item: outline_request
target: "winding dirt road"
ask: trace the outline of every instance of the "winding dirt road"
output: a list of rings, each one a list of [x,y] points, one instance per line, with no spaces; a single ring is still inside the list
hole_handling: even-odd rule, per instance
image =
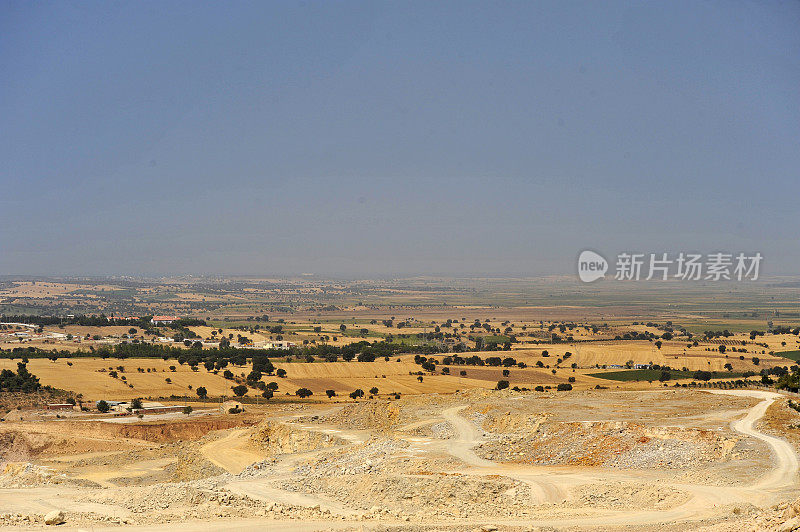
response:
[[[756,391],[733,390],[729,391],[714,391],[710,393],[726,393],[731,395],[748,396],[762,398],[761,402],[750,410],[745,417],[737,421],[732,422],[731,427],[736,431],[748,436],[764,441],[771,449],[776,459],[776,466],[769,474],[764,476],[753,488],[764,490],[776,490],[797,486],[797,473],[800,468],[797,455],[793,447],[785,440],[761,433],[754,429],[755,424],[765,413],[768,407],[776,400],[784,396],[777,393],[764,391]]]
[[[771,450],[772,466],[751,485],[723,486],[673,481],[662,471],[638,471],[580,467],[527,466],[516,464],[498,464],[477,456],[473,449],[486,438],[481,429],[460,415],[467,405],[445,408],[436,418],[448,421],[457,435],[447,441],[418,437],[407,439],[428,444],[418,446],[418,453],[449,453],[467,465],[460,473],[479,476],[500,475],[519,480],[531,487],[531,507],[534,517],[491,520],[494,525],[599,528],[611,526],[657,526],[661,524],[689,523],[729,515],[734,506],[753,504],[764,507],[796,494],[798,487],[798,457],[793,447],[786,441],[760,432],[754,427],[772,403],[783,396],[773,392],[744,390],[711,392],[760,399],[757,404],[741,413],[729,423],[731,428],[744,436],[762,441]],[[253,498],[308,506],[317,505],[341,516],[342,520],[314,522],[292,521],[235,520],[223,522],[174,524],[169,527],[178,530],[284,530],[305,531],[354,527],[370,528],[370,524],[358,519],[358,513],[331,499],[313,494],[288,492],[275,488],[273,478],[235,479],[227,485],[230,490]],[[648,486],[669,486],[686,494],[686,501],[667,509],[625,509],[617,510],[582,507],[572,509],[560,507],[558,518],[547,507],[536,508],[543,503],[570,500],[574,488],[586,485],[603,485],[611,482],[622,482]],[[245,429],[237,429],[221,439],[203,446],[203,454],[228,471],[235,472],[264,457],[247,447]],[[276,467],[277,478],[287,475],[299,461],[321,451],[282,456]],[[429,520],[424,525],[446,529],[452,526],[471,526],[485,524],[485,520],[471,519],[442,521]],[[363,433],[338,428],[340,436],[355,442],[363,440]],[[11,507],[14,489],[0,495],[0,507],[8,502]],[[127,529],[151,532],[162,528],[144,525]],[[381,525],[408,525],[403,522],[393,523],[382,521]],[[76,511],[90,509],[79,504],[72,509]]]
[[[770,447],[775,466],[752,485],[730,487],[680,483],[668,484],[691,495],[685,503],[668,510],[627,511],[595,510],[591,517],[552,519],[536,519],[535,525],[560,526],[648,525],[701,520],[719,515],[724,505],[753,503],[762,506],[769,504],[785,492],[798,489],[798,459],[794,448],[786,441],[757,431],[754,426],[774,401],[783,396],[773,392],[744,390],[718,390],[711,393],[734,395],[762,399],[758,404],[748,410],[744,417],[731,422],[731,429],[764,442]],[[539,466],[504,466],[477,457],[473,449],[483,441],[481,430],[458,414],[466,405],[443,410],[442,415],[453,427],[458,435],[448,443],[448,452],[473,467],[465,472],[479,475],[498,474],[526,482],[531,488],[533,502],[555,502],[568,498],[571,487],[603,481],[650,481],[657,480],[646,472],[616,471],[590,471],[585,468],[551,468]],[[508,524],[520,524],[519,520],[504,522]]]
[[[744,417],[731,421],[731,428],[742,435],[760,440],[769,446],[773,457],[773,468],[750,486],[718,486],[665,481],[661,472],[596,469],[573,467],[529,466],[499,464],[477,456],[473,449],[485,441],[483,431],[459,414],[467,405],[454,406],[441,411],[441,418],[450,423],[457,435],[444,443],[432,441],[428,451],[444,450],[469,466],[463,473],[477,475],[501,475],[521,481],[530,486],[532,506],[569,500],[573,489],[582,485],[604,483],[613,481],[647,483],[660,482],[687,493],[688,501],[666,510],[632,510],[578,509],[573,517],[493,520],[494,524],[551,526],[558,527],[590,527],[624,525],[657,525],[663,523],[688,522],[712,518],[728,512],[731,505],[750,503],[765,506],[778,499],[781,494],[798,488],[798,458],[792,446],[784,440],[760,432],[753,427],[774,401],[782,396],[774,392],[743,390],[719,390],[711,393],[734,395],[762,399],[759,403],[747,410]],[[319,504],[347,518],[355,514],[338,503],[317,495],[290,494],[259,485],[259,481],[237,482],[238,490],[260,498],[271,498],[296,504]],[[460,520],[456,523],[445,521],[430,524],[444,527],[455,524],[474,524],[471,520]],[[294,528],[287,522],[287,529]]]

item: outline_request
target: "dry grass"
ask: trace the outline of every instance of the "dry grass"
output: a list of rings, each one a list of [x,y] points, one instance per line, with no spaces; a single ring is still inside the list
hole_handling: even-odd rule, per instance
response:
[[[31,359],[27,368],[39,378],[42,384],[83,394],[86,399],[115,398],[124,399],[137,397],[181,395],[195,395],[195,391],[189,389],[190,384],[194,389],[201,386],[206,387],[210,395],[231,394],[230,387],[232,383],[221,376],[212,374],[201,368],[196,373],[187,366],[181,366],[175,361],[164,361],[160,359],[126,359],[74,358],[72,359],[60,359],[55,362],[45,359]],[[109,369],[122,365],[125,369],[124,373],[118,371],[119,377],[124,376],[134,387],[130,388],[119,378],[112,378],[109,374]],[[16,369],[17,361],[2,359],[0,363],[0,368]],[[140,367],[144,369],[151,368],[151,373],[141,373],[136,370]],[[168,368],[173,365],[177,367],[175,373]],[[165,378],[171,379],[172,383],[166,383]],[[237,368],[243,372],[245,368]]]

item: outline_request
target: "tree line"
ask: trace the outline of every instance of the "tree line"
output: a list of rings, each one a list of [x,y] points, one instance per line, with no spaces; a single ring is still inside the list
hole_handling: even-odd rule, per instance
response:
[[[108,317],[103,314],[97,315],[78,315],[71,317],[28,315],[8,315],[2,314],[0,318],[1,322],[21,323],[42,326],[67,325],[94,326],[98,327],[109,326],[137,326],[144,329],[152,327],[152,316],[142,316],[134,320]],[[206,320],[194,318],[182,318],[164,326],[172,328],[180,328],[194,326],[206,326]]]
[[[209,362],[215,365],[222,362],[244,365],[248,358],[264,357],[269,358],[284,358],[291,357],[312,362],[318,359],[328,362],[334,362],[340,359],[347,361],[371,362],[379,358],[386,358],[402,353],[439,353],[438,347],[429,345],[413,346],[382,341],[373,343],[362,341],[342,346],[322,345],[309,345],[294,347],[287,349],[242,349],[223,346],[207,349],[194,345],[188,349],[166,345],[143,343],[124,343],[111,346],[102,346],[97,348],[90,346],[89,350],[70,351],[53,349],[48,350],[37,347],[18,347],[8,350],[0,350],[0,358],[46,358],[50,359],[92,357],[125,359],[126,358],[151,358],[174,359],[192,365]]]

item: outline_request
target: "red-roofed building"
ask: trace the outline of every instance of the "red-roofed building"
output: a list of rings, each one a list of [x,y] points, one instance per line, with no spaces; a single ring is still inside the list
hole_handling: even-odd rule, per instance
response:
[[[178,316],[153,316],[150,322],[156,325],[167,325],[179,320]]]

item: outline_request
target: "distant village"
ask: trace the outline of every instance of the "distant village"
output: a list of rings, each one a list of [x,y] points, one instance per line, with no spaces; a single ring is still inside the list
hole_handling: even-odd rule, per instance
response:
[[[127,333],[105,335],[89,334],[82,336],[57,331],[47,330],[41,325],[13,322],[0,322],[0,343],[8,343],[17,344],[34,342],[49,343],[66,343],[104,345],[116,345],[131,342],[131,336]],[[220,346],[220,341],[204,339],[185,339],[178,335],[174,336],[161,335],[152,339],[149,343],[192,345],[199,342],[204,348],[214,348]],[[265,340],[267,341],[232,344],[228,347],[243,349],[275,349],[288,350],[298,344],[283,340]],[[161,315],[151,317],[150,323],[155,326],[168,326],[180,320],[179,316]],[[107,318],[109,322],[128,322],[133,323],[140,322],[143,318],[136,316],[129,316],[121,317],[111,316]],[[65,319],[73,319],[75,315],[67,315]],[[137,338],[135,342],[143,342],[147,340]]]

